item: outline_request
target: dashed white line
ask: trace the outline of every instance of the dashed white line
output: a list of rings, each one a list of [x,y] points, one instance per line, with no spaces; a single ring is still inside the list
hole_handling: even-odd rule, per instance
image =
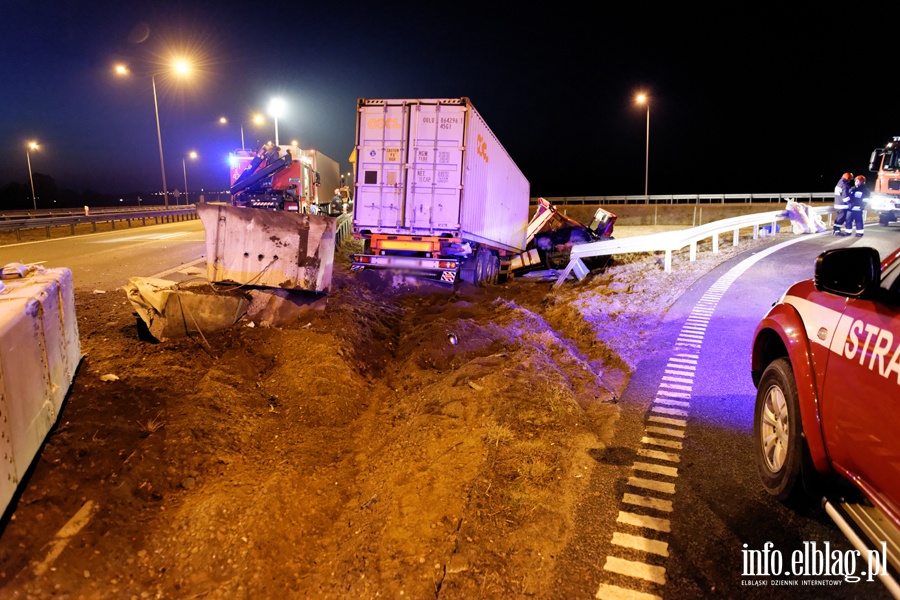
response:
[[[628,477],[627,484],[631,486],[669,494],[675,494],[675,485],[670,483],[636,477]]]
[[[666,581],[664,568],[639,562],[608,556],[604,568],[609,571],[632,577],[644,579],[655,583],[664,584]]]
[[[623,502],[634,505],[649,508],[663,512],[673,512],[673,506],[672,501],[651,497],[628,493],[623,494]]]
[[[668,548],[668,543],[663,541],[650,539],[625,533],[614,532],[612,543],[618,545],[628,548],[654,554],[665,557],[669,557]]]

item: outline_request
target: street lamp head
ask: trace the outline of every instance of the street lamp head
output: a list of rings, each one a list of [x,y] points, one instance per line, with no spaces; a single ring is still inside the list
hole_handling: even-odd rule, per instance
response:
[[[182,59],[177,59],[173,64],[173,69],[176,74],[181,75],[185,75],[189,74],[191,70],[191,66],[186,60]]]
[[[188,157],[192,159],[196,159],[198,155],[197,156],[197,152],[193,151],[191,151],[188,155]]]
[[[30,141],[27,146],[29,150],[38,150],[40,146],[39,145],[36,141]]]
[[[253,123],[257,125],[261,125],[264,124],[265,120],[262,114],[256,113],[258,114],[254,114],[252,119]]]
[[[640,105],[648,104],[649,100],[647,94],[643,93],[639,93],[635,98],[636,103]]]
[[[130,74],[130,70],[126,65],[122,64],[117,64],[114,68],[115,73],[120,76],[124,76]]]
[[[222,124],[227,124],[228,122],[227,118],[223,116],[221,118],[220,116],[219,122]]]
[[[276,119],[283,115],[286,105],[283,99],[277,97],[270,100],[269,107],[269,112],[271,116]]]

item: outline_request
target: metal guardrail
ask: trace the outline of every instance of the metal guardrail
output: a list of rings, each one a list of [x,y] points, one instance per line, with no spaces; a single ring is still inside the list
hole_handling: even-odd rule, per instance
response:
[[[100,222],[110,222],[115,229],[115,222],[127,221],[129,226],[133,220],[141,220],[145,226],[147,219],[153,219],[156,223],[177,221],[197,218],[196,208],[192,205],[185,207],[177,208],[122,211],[118,210],[106,212],[86,214],[82,213],[71,216],[56,215],[50,216],[42,216],[30,215],[26,217],[0,219],[0,231],[15,231],[17,241],[21,239],[21,230],[44,228],[49,239],[51,227],[69,226],[73,235],[75,234],[75,227],[81,224],[90,223],[96,232],[96,224]]]
[[[548,201],[555,206],[574,205],[603,205],[626,204],[703,204],[756,203],[760,202],[777,203],[785,202],[790,198],[799,202],[830,201],[834,198],[833,190],[828,192],[799,193],[743,194],[687,194],[683,195],[585,196],[544,197]],[[530,198],[530,204],[534,205],[538,204],[538,198]]]
[[[630,253],[649,252],[665,252],[664,271],[672,271],[672,253],[689,246],[690,260],[696,260],[697,243],[708,238],[712,239],[713,253],[718,252],[719,235],[732,231],[734,247],[738,245],[740,229],[753,227],[752,239],[758,239],[760,225],[771,224],[773,233],[779,221],[791,221],[784,211],[767,212],[728,218],[684,230],[657,233],[621,239],[613,239],[577,245],[572,247],[569,263],[555,283],[554,287],[561,285],[572,272],[579,280],[583,279],[589,272],[582,259],[591,257]],[[833,206],[812,208],[810,212],[816,215],[830,214],[834,212]]]
[[[344,240],[352,238],[352,228],[353,214],[342,214],[337,216],[335,248],[339,247]]]

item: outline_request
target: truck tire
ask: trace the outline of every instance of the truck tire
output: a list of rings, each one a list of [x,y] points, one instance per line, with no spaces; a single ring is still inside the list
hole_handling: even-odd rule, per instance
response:
[[[784,502],[801,499],[803,490],[802,478],[805,459],[808,455],[803,438],[802,423],[795,379],[790,362],[784,358],[778,358],[768,365],[763,373],[758,386],[754,414],[754,427],[753,438],[754,454],[763,486],[769,494]],[[813,468],[809,460],[808,469]]]
[[[489,267],[489,285],[497,285],[499,277],[500,271],[500,260],[498,255],[491,250],[490,256]]]
[[[482,246],[477,249],[475,263],[475,284],[480,287],[484,287],[496,284],[499,274],[500,266],[499,257],[491,250]]]
[[[888,213],[882,212],[883,213],[879,213],[879,224],[882,226],[888,226],[888,225],[891,221],[890,216]]]

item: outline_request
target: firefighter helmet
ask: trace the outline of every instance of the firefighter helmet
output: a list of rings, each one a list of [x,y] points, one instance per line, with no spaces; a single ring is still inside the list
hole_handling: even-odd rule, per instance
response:
[[[854,176],[853,174],[849,172],[845,172],[841,178],[848,181],[853,180]]]
[[[857,184],[865,184],[866,180],[865,176],[861,175],[857,176],[856,176],[855,180]]]

